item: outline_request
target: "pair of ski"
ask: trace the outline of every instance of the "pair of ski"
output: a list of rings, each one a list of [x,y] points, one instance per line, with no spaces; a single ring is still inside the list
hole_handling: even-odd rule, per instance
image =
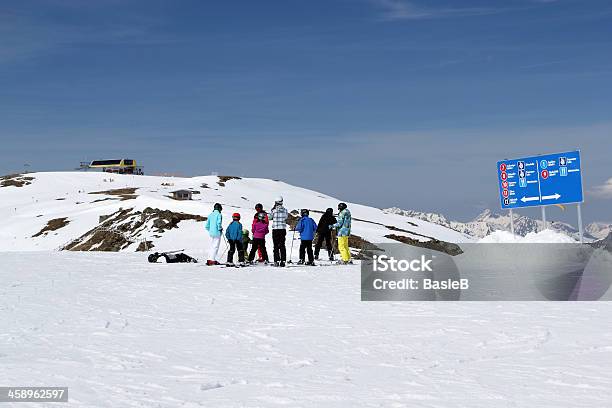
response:
[[[289,267],[326,267],[337,266],[338,264],[334,261],[315,261],[314,265],[303,264],[293,263],[286,265]]]
[[[243,264],[242,265],[238,263],[234,264],[224,263],[226,264],[217,265],[220,266],[222,268],[242,268],[255,266],[247,263]]]
[[[247,264],[243,265],[237,264],[223,264],[219,266],[222,268],[232,268],[255,267],[274,267],[283,269],[284,268],[294,268],[301,267],[299,268],[314,267],[322,267],[337,266],[338,264],[332,261],[327,262],[323,261],[323,262],[320,261],[312,265],[293,263],[286,263],[285,267],[278,266],[273,263],[267,263],[269,264],[261,263]]]
[[[235,268],[256,267],[266,267],[270,266],[273,267],[277,266],[272,263],[264,264],[266,263],[261,262],[257,262],[255,263],[246,263],[242,265],[238,263],[239,264],[229,264],[229,263],[218,265],[216,266],[220,266],[222,268]]]

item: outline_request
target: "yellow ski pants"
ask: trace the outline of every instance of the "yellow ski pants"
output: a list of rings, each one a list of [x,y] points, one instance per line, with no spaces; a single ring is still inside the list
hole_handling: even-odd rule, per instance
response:
[[[351,258],[348,241],[349,237],[347,236],[339,236],[338,239],[338,249],[340,253],[342,261],[348,262]]]

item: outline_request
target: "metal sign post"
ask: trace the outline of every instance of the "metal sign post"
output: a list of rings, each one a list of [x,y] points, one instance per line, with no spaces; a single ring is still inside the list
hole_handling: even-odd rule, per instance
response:
[[[543,229],[541,230],[546,230],[547,228],[546,211],[546,207],[544,206],[541,207],[542,215]]]
[[[577,213],[578,219],[579,233],[580,243],[583,243],[583,227],[581,209],[581,204],[579,203],[577,203]]]
[[[513,210],[511,209],[509,210],[510,220],[511,232],[514,237],[514,227],[513,214]]]

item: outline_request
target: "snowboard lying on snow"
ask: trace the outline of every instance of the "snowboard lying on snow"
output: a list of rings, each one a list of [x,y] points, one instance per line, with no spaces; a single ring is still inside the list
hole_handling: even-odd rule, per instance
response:
[[[166,263],[197,263],[196,259],[182,252],[182,250],[176,250],[178,251],[161,252],[157,252],[153,253],[148,256],[148,261],[151,263],[157,263],[160,258],[165,258]]]

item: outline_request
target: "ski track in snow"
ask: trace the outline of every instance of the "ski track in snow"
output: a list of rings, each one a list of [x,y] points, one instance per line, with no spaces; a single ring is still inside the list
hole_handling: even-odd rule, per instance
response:
[[[357,407],[610,407],[612,340],[609,318],[612,308],[611,302],[361,302],[359,266],[283,269],[258,267],[240,269],[207,267],[197,264],[148,264],[144,254],[2,252],[0,288],[0,385],[25,386],[69,386],[69,404],[13,404],[17,407],[65,406],[82,407]]]

